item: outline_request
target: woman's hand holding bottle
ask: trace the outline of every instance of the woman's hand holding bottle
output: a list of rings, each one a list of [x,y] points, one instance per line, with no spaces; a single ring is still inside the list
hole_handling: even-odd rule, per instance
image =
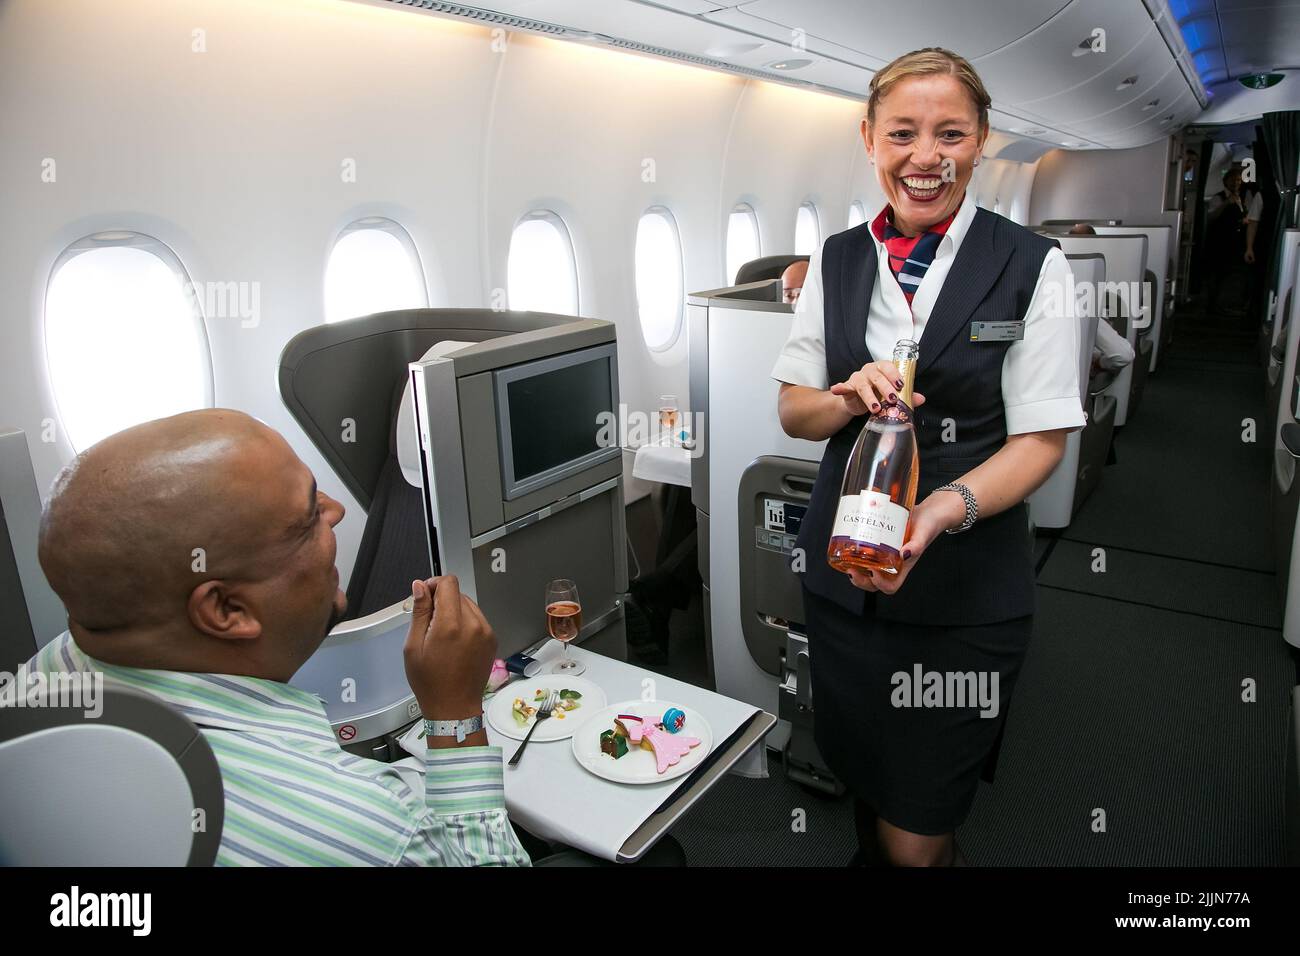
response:
[[[930,495],[918,504],[912,511],[903,548],[904,564],[896,575],[882,572],[852,570],[848,575],[855,586],[867,591],[892,594],[901,588],[912,568],[935,539],[949,528],[956,527],[965,519],[965,506],[962,497],[949,491]]]
[[[896,365],[890,361],[879,361],[866,364],[845,382],[833,384],[828,391],[842,399],[845,411],[855,417],[880,412],[883,406],[897,403],[897,393],[903,389],[903,379]],[[913,391],[913,408],[920,406],[925,400],[923,394]]]

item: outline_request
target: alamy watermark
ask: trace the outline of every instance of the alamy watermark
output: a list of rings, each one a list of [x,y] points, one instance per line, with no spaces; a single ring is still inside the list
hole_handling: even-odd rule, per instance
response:
[[[998,671],[980,671],[952,672],[924,671],[921,663],[915,663],[911,672],[897,671],[891,677],[891,705],[897,708],[979,708],[981,718],[993,718],[998,715],[1000,706]]]
[[[98,719],[103,713],[103,674],[99,672],[41,673],[24,668],[16,674],[0,671],[0,707],[31,708],[61,708],[81,710],[87,719]]]

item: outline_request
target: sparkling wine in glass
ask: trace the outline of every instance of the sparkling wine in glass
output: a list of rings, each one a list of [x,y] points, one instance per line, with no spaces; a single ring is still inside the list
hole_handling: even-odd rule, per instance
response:
[[[582,613],[578,590],[573,581],[566,579],[556,579],[547,584],[545,592],[545,602],[548,632],[552,638],[563,644],[563,655],[561,660],[552,665],[548,672],[575,676],[585,671],[585,665],[569,656],[567,644],[578,636],[582,625]]]
[[[669,435],[673,436],[678,420],[678,409],[675,395],[668,394],[660,396],[659,419],[660,428]]]

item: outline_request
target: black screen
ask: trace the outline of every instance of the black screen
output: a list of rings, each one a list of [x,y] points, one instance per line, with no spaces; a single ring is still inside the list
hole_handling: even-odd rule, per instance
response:
[[[511,381],[506,385],[514,479],[516,483],[597,451],[601,446],[596,439],[612,411],[611,363],[607,355],[593,360]]]

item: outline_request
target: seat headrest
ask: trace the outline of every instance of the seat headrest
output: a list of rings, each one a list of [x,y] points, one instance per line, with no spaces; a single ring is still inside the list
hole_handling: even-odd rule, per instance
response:
[[[420,446],[412,406],[412,386],[408,375],[406,379],[398,412],[396,430],[397,457],[403,476],[407,483],[417,488],[421,487]],[[460,349],[478,343],[462,341],[445,340],[435,344],[422,355],[419,361],[448,356]]]

